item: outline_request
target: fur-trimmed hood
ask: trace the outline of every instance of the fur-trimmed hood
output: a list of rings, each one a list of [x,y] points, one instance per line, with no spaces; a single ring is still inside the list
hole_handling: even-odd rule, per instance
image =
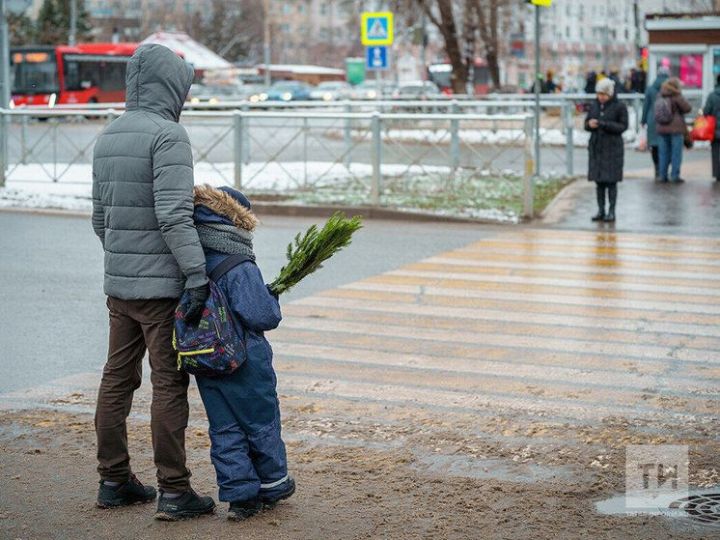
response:
[[[202,185],[194,187],[194,202],[195,208],[194,217],[195,223],[216,223],[229,224],[248,231],[254,231],[258,222],[257,218],[251,209],[247,208],[228,191],[214,188],[208,185]]]

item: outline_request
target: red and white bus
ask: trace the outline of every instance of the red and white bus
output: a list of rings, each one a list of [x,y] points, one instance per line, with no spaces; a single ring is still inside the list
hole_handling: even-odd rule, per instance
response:
[[[81,104],[125,101],[125,75],[128,61],[138,47],[136,43],[92,43],[73,46],[64,45],[54,46],[30,46],[11,49],[11,106],[54,106],[58,104]]]

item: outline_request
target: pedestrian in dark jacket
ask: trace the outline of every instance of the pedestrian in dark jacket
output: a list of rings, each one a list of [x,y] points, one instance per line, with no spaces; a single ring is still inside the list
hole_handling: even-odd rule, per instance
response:
[[[588,180],[596,182],[596,189],[598,212],[591,220],[595,221],[614,222],[617,196],[617,183],[622,181],[623,171],[624,149],[622,134],[628,127],[628,113],[625,104],[619,101],[615,95],[613,80],[605,78],[598,82],[596,86],[597,98],[591,105],[585,120],[585,129],[591,132],[589,144],[589,159]],[[605,205],[606,193],[608,198],[608,213],[605,212]]]
[[[654,113],[654,109],[655,101],[660,92],[661,86],[669,77],[669,72],[667,68],[662,67],[652,85],[646,90],[641,119],[641,126],[646,127],[647,141],[647,145],[650,150],[655,170],[655,180],[660,181],[659,168],[659,137],[656,128]]]
[[[656,114],[655,120],[659,137],[659,171],[660,181],[668,182],[668,169],[671,165],[670,180],[677,183],[685,181],[680,176],[684,139],[687,128],[685,122],[684,115],[690,112],[691,106],[682,95],[680,81],[676,78],[670,78],[662,84],[659,99],[664,99],[668,101],[671,109],[672,115],[670,122],[662,124]]]
[[[703,111],[704,115],[714,116],[716,119],[716,126],[714,138],[711,145],[712,174],[716,181],[720,181],[720,75],[718,75],[716,81],[716,85],[714,90],[707,98]]]
[[[110,320],[108,357],[100,384],[95,421],[100,478],[98,504],[105,508],[155,500],[155,489],[142,485],[131,472],[125,420],[130,411],[134,392],[140,386],[142,360],[148,349],[153,389],[151,424],[154,457],[161,494],[158,503],[158,519],[173,519],[212,512],[215,505],[211,497],[198,497],[190,487],[184,444],[184,435],[188,420],[187,375],[176,370],[176,356],[172,346],[174,311],[185,288],[190,292],[189,319],[198,321],[208,293],[204,254],[193,222],[193,162],[188,136],[177,122],[194,76],[194,69],[169,49],[159,45],[140,46],[128,63],[126,79],[127,93],[126,112],[108,126],[98,138],[93,154],[92,225],[104,248],[104,284]]]
[[[236,331],[246,339],[247,360],[230,375],[222,377],[195,377],[209,419],[211,444],[211,458],[216,470],[220,501],[230,502],[229,519],[242,520],[258,512],[263,506],[270,507],[293,494],[296,482],[288,475],[285,445],[281,437],[281,423],[278,397],[276,391],[276,377],[272,364],[272,350],[263,333],[277,327],[282,318],[278,298],[270,292],[255,261],[251,235],[257,222],[248,200],[240,192],[226,187],[215,189],[208,186],[197,186],[195,190],[195,221],[206,256],[209,273],[228,257],[239,254],[249,259],[234,267],[216,281],[227,300],[235,318]]]

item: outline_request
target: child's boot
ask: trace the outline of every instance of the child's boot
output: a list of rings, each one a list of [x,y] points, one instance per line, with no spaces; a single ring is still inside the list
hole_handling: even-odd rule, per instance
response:
[[[264,507],[268,509],[274,508],[277,504],[279,502],[292,496],[295,491],[295,482],[292,477],[288,477],[286,481],[281,484],[267,493],[263,493],[262,487],[260,493],[260,499]]]
[[[263,506],[259,498],[254,498],[254,499],[243,501],[230,502],[228,513],[228,519],[234,521],[241,521],[249,518],[261,511]]]

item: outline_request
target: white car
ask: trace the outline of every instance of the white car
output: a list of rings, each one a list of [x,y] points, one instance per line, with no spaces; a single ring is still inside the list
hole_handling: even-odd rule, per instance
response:
[[[351,99],[362,100],[366,100],[381,99],[387,97],[392,94],[393,87],[392,83],[384,81],[380,81],[379,86],[377,81],[371,80],[366,80],[353,88],[350,92]]]
[[[348,83],[341,81],[329,81],[318,84],[310,93],[310,99],[312,100],[333,101],[347,99],[349,95],[350,87]]]

